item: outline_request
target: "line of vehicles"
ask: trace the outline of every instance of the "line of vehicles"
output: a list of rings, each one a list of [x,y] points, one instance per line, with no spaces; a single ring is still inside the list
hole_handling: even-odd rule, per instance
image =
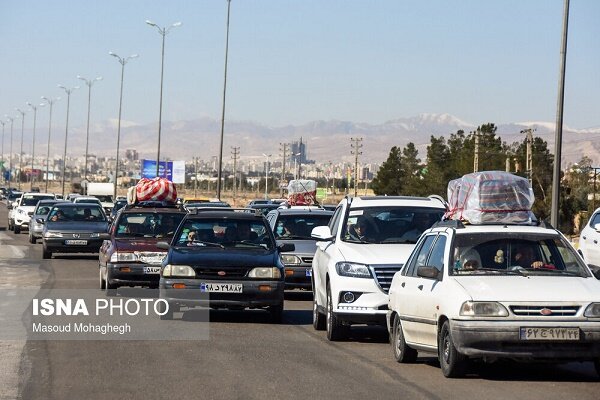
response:
[[[267,310],[273,323],[282,321],[284,289],[300,288],[313,291],[313,327],[326,332],[327,340],[350,340],[352,324],[384,325],[390,334],[391,354],[400,363],[413,363],[421,352],[437,354],[444,377],[464,376],[473,360],[488,362],[506,358],[524,361],[592,361],[600,375],[600,266],[600,209],[596,210],[582,232],[581,246],[578,252],[558,230],[542,222],[466,224],[442,218],[448,206],[438,195],[426,198],[381,196],[345,198],[331,211],[315,206],[285,207],[277,205],[263,215],[258,203],[239,210],[223,204],[187,206],[150,202],[122,206],[109,224],[103,205],[40,198],[32,211],[29,232],[32,244],[41,237],[44,259],[58,252],[99,252],[99,287],[114,296],[119,286],[142,286],[157,288],[169,306],[162,318],[172,320],[179,311],[196,306],[229,309],[259,308]],[[31,194],[22,194],[16,204],[25,206]]]

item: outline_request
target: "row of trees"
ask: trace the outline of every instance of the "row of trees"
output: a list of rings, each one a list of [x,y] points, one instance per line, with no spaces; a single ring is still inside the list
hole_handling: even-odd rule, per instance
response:
[[[408,143],[403,149],[393,146],[387,159],[382,165],[372,183],[375,194],[424,196],[435,194],[447,197],[447,182],[474,171],[474,164],[476,132],[469,133],[459,130],[448,138],[431,136],[424,161],[420,157],[414,143]],[[552,180],[554,156],[549,151],[547,142],[535,136],[532,145],[532,158],[533,168],[531,172],[526,171],[526,156],[527,140],[510,144],[505,143],[496,133],[497,128],[492,122],[478,127],[479,137],[478,170],[506,170],[508,158],[510,171],[531,180],[535,196],[534,212],[541,220],[550,217]],[[561,195],[559,221],[563,232],[573,233],[576,229],[576,216],[582,211],[588,211],[588,194],[592,192],[590,181],[590,173],[593,169],[591,160],[585,156],[561,181]]]

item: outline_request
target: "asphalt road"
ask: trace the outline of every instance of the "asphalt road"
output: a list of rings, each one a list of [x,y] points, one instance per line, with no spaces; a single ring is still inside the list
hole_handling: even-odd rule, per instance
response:
[[[0,341],[0,399],[163,399],[167,398],[246,399],[292,398],[303,399],[337,398],[344,399],[439,399],[462,398],[505,399],[599,399],[600,383],[591,363],[557,365],[521,364],[506,362],[488,365],[475,364],[467,378],[450,380],[443,377],[435,357],[430,354],[421,355],[415,364],[399,365],[393,359],[384,329],[353,327],[351,339],[343,342],[327,342],[324,332],[313,331],[311,320],[311,295],[305,292],[291,292],[286,295],[284,324],[269,325],[266,313],[258,311],[242,312],[210,311],[210,339],[191,341],[47,341],[20,340]],[[6,209],[0,206],[0,289],[33,286],[44,288],[98,288],[97,260],[93,257],[64,257],[42,261],[40,244],[32,245],[27,242],[27,234],[16,235],[6,230]],[[167,321],[174,329],[191,321]]]

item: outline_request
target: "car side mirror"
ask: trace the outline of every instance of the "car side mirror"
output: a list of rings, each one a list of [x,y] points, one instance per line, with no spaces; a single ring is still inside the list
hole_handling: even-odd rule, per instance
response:
[[[598,232],[600,232],[600,223],[598,223],[594,225],[593,228],[595,230]]]
[[[417,270],[417,276],[429,279],[434,279],[439,280],[440,271],[437,268],[429,266],[419,266]]]
[[[592,273],[596,279],[600,280],[600,267],[595,265],[589,264],[588,266],[590,269]]]
[[[36,218],[36,222],[43,225],[45,222],[46,221],[42,218]]]
[[[312,229],[311,236],[312,238],[317,240],[318,241],[331,241],[335,238],[334,237],[331,232],[329,226],[319,226]]]
[[[290,252],[295,251],[295,245],[292,243],[282,243],[277,245],[279,252]]]
[[[169,243],[163,241],[156,243],[156,247],[160,249],[169,250],[170,248],[170,247]]]

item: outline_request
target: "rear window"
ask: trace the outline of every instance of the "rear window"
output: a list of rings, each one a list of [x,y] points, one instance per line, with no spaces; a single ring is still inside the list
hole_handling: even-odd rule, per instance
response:
[[[83,204],[81,206],[71,207],[63,207],[57,206],[53,207],[48,216],[48,220],[52,222],[72,222],[76,221],[89,222],[105,222],[106,220],[105,216],[101,208],[96,206]]]
[[[180,213],[141,212],[137,213],[123,213],[116,224],[115,237],[119,238],[152,237],[172,237],[184,216],[184,214]]]
[[[36,206],[39,201],[41,200],[54,199],[54,196],[49,195],[47,196],[24,195],[23,195],[22,201],[21,202],[21,206]]]
[[[328,215],[316,215],[280,215],[275,225],[274,234],[277,239],[311,239],[311,233],[313,228],[320,226],[327,226],[331,217]]]

